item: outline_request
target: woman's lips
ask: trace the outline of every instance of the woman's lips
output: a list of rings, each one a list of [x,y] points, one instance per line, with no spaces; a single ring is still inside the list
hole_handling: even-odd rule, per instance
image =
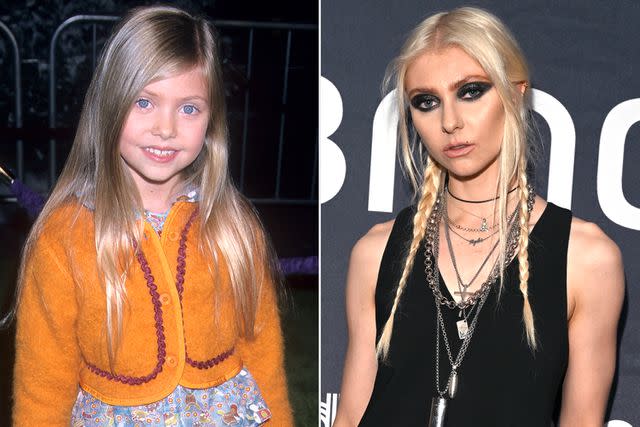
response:
[[[447,157],[451,158],[455,158],[465,156],[474,149],[474,144],[463,142],[461,143],[456,143],[448,144],[444,149],[444,153]]]

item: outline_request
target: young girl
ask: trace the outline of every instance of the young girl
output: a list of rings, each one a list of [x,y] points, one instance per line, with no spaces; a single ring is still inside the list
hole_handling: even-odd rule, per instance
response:
[[[252,207],[233,187],[228,176],[228,148],[223,86],[214,30],[206,21],[170,7],[150,7],[135,10],[122,21],[106,44],[86,97],[77,133],[67,164],[27,241],[19,279],[13,421],[16,426],[180,425],[185,426],[259,425],[269,420],[276,426],[292,426],[283,367],[283,349],[269,249],[263,231]]]
[[[415,27],[391,69],[398,105],[402,159],[416,187],[416,205],[403,210],[394,221],[374,226],[353,248],[347,281],[347,310],[349,337],[340,404],[334,426],[532,426],[551,426],[557,397],[561,395],[559,426],[602,426],[615,365],[617,324],[624,293],[624,278],[619,248],[595,225],[573,217],[570,212],[536,197],[527,180],[527,145],[529,78],[526,61],[513,36],[498,18],[477,8],[461,8],[431,16]]]

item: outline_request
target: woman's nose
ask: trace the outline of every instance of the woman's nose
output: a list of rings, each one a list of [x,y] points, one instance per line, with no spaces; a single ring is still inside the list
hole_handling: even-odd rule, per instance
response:
[[[443,133],[449,134],[453,134],[456,130],[461,129],[464,125],[462,118],[454,102],[449,102],[451,103],[444,104],[441,110],[441,125]]]

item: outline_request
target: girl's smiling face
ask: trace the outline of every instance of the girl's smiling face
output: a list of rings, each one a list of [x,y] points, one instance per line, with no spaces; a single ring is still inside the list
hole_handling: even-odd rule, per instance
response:
[[[416,58],[407,69],[405,79],[405,91],[410,103],[410,111],[413,124],[432,158],[449,171],[450,176],[463,180],[470,179],[488,170],[492,170],[497,175],[499,164],[498,159],[504,132],[505,111],[501,100],[491,81],[479,63],[460,48],[452,46],[433,51],[427,51]]]
[[[119,144],[120,154],[130,172],[144,200],[145,194],[162,192],[167,197],[171,196],[183,179],[182,173],[197,157],[202,150],[209,119],[209,104],[207,83],[200,68],[194,68],[185,72],[149,83],[137,97],[129,112],[121,134]]]

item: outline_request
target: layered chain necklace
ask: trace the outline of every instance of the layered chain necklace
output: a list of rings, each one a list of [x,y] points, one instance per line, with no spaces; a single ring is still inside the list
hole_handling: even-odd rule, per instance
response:
[[[456,277],[458,288],[458,292],[454,293],[460,295],[463,300],[466,299],[466,295],[472,294],[467,290],[475,281],[483,270],[485,266],[492,256],[499,244],[499,240],[496,241],[491,248],[475,273],[469,281],[465,283],[462,279],[458,266],[453,247],[450,234],[451,228],[445,224],[444,231],[448,249]],[[468,321],[466,312],[463,308],[459,313],[459,317],[464,316],[464,319],[457,322],[459,338],[463,340],[468,328]],[[517,206],[509,216],[507,222],[507,226],[510,227],[514,220],[517,210]],[[447,218],[447,203],[444,203],[443,208],[443,216]],[[497,234],[497,231],[491,234],[492,235]],[[495,268],[495,264],[496,260],[492,269]]]
[[[492,285],[500,274],[499,256],[495,261],[490,273],[485,281],[476,292],[468,293],[467,299],[463,296],[460,302],[450,300],[442,294],[437,264],[439,248],[439,231],[440,223],[447,213],[441,195],[437,198],[428,221],[425,236],[425,273],[428,287],[433,291],[436,309],[436,350],[435,365],[436,389],[437,395],[432,399],[429,423],[429,427],[444,427],[448,399],[452,399],[456,396],[458,389],[459,375],[458,371],[462,363],[476,328],[481,310],[490,292]],[[458,309],[462,312],[467,308],[471,308],[469,315],[465,315],[465,329],[462,334],[459,328],[459,333],[462,343],[455,358],[451,349],[442,313],[441,306],[445,306],[451,310]],[[520,234],[519,219],[519,210],[516,208],[509,218],[506,247],[503,268],[506,268],[516,252]],[[451,369],[445,388],[441,390],[440,383],[440,338],[441,334],[445,347],[447,356]],[[449,225],[445,224],[445,236],[447,237],[449,250],[459,283],[461,283],[447,231]],[[529,195],[527,205],[529,212],[533,209],[534,197],[534,190],[529,186]],[[496,246],[493,246],[479,270],[471,281],[475,280],[488,261]],[[475,313],[471,317],[471,312],[475,307]],[[466,323],[471,319],[470,324]]]
[[[474,246],[479,243],[490,238],[498,232],[498,230],[494,231],[488,236],[475,239],[467,239],[454,230],[454,228],[462,232],[469,232],[482,233],[490,231],[497,227],[497,224],[488,225],[488,221],[487,217],[469,211],[459,206],[458,209],[481,220],[481,226],[476,228],[472,227],[466,227],[455,223],[450,219],[446,213],[445,213],[444,217],[452,232],[469,243]],[[457,196],[452,193],[447,184],[444,191],[446,193],[452,198],[460,202],[475,204],[483,204],[485,203],[494,202],[499,199],[499,196],[494,198],[483,200],[467,200]],[[507,192],[507,196],[513,192],[519,187],[515,187]]]

